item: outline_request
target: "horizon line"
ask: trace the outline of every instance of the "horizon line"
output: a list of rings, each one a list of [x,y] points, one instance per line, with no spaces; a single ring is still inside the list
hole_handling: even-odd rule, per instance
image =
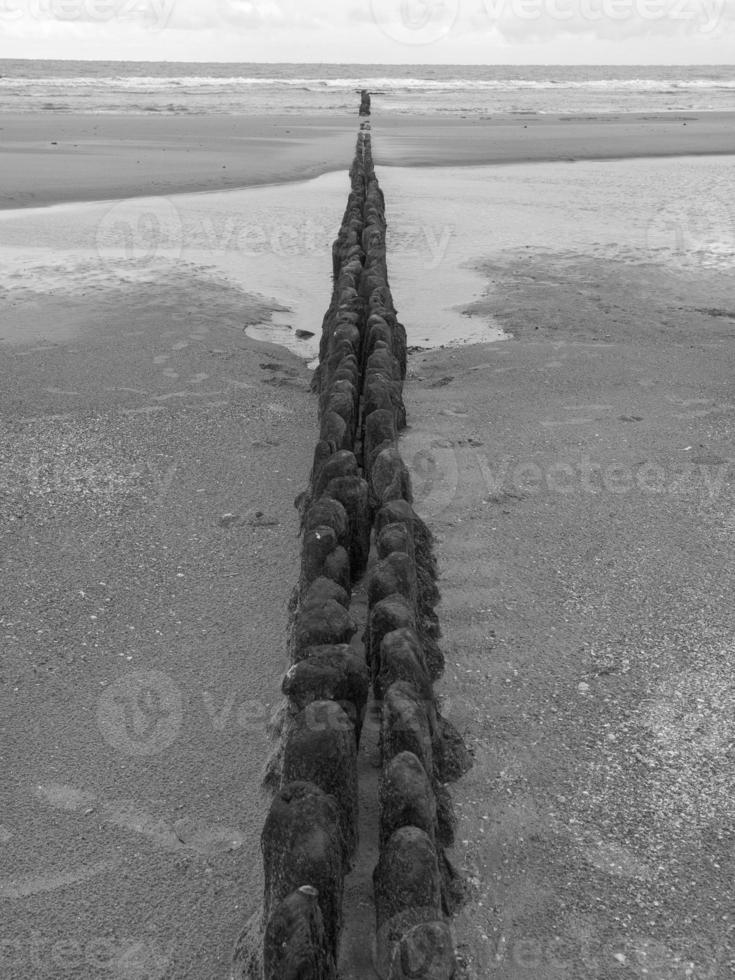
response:
[[[141,64],[196,64],[298,66],[307,65],[311,66],[382,67],[409,67],[414,68],[429,67],[494,68],[516,68],[533,67],[566,68],[574,67],[585,68],[595,68],[606,67],[614,68],[717,67],[735,70],[735,66],[726,62],[679,61],[669,62],[559,62],[488,62],[484,63],[470,62],[394,62],[326,61],[322,60],[310,61],[264,61],[254,60],[238,61],[211,59],[130,58],[82,58],[69,56],[51,57],[18,57],[0,56],[0,61],[17,62],[23,61],[36,62],[51,62],[64,61],[88,63]]]

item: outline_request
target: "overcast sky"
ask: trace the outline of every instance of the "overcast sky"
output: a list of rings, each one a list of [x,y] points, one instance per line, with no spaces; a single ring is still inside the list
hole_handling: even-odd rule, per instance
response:
[[[686,63],[733,64],[735,60],[735,0],[0,0],[0,58],[84,58],[133,60],[519,64],[669,64]]]

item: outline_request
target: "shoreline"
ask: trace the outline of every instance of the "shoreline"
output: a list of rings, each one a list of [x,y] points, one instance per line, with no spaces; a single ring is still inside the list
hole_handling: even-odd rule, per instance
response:
[[[5,178],[0,210],[16,210],[61,204],[173,195],[286,184],[348,169],[355,116],[191,117],[84,116],[78,114],[25,117],[4,113],[0,118],[3,141],[0,153]],[[599,114],[585,117],[511,115],[472,119],[384,117],[374,128],[379,138],[376,165],[383,167],[489,166],[521,163],[735,155],[735,111],[680,114]]]
[[[127,200],[133,201],[155,196],[168,197],[194,197],[256,189],[261,190],[305,184],[320,177],[345,173],[344,168],[330,168],[301,174],[288,175],[272,180],[238,184],[222,188],[209,187],[190,190],[169,190],[165,195],[131,194],[119,196],[75,198],[9,207],[0,200],[0,222],[3,215],[26,211],[40,211],[64,207],[73,208],[77,205],[114,205]],[[379,163],[376,165],[386,170],[416,169],[421,170],[495,168],[499,170],[521,165],[531,166],[558,163],[610,163],[632,161],[717,158],[735,156],[735,148],[716,151],[709,150],[665,153],[649,153],[603,156],[591,156],[568,158],[511,158],[482,163],[466,162],[450,164],[440,161],[416,163]]]
[[[482,300],[538,250],[553,267],[594,258],[620,264],[655,265],[689,274],[714,267],[727,271],[732,267],[732,210],[729,204],[731,160],[712,155],[674,158],[578,161],[572,170],[565,162],[514,164],[499,170],[493,165],[454,167],[377,166],[390,203],[389,244],[392,288],[401,307],[412,311],[406,322],[412,347],[435,348],[502,339],[505,330]],[[234,285],[245,294],[257,292],[273,314],[247,329],[251,338],[284,346],[309,363],[316,355],[323,290],[328,278],[328,245],[342,213],[346,173],[334,171],[309,182],[194,192],[177,196],[63,204],[1,212],[3,268],[0,287],[15,305],[16,343],[29,330],[34,337],[58,337],[62,325],[73,331],[73,319],[39,318],[33,305],[39,297],[65,296],[81,305],[113,295],[123,283],[141,281],[169,282],[178,269]],[[495,232],[489,241],[487,215],[494,215]]]

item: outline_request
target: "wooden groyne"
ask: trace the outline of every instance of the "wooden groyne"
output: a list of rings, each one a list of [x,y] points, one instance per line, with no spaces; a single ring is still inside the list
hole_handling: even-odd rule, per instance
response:
[[[416,977],[449,980],[457,973],[450,917],[462,900],[462,885],[444,854],[453,841],[454,817],[447,785],[468,770],[471,760],[459,734],[440,713],[432,686],[445,667],[439,642],[437,571],[431,532],[413,509],[410,475],[398,449],[399,431],[407,425],[402,393],[407,361],[406,332],[398,318],[388,280],[385,201],[373,165],[369,93],[363,92],[356,155],[350,171],[351,188],[342,224],[333,246],[333,293],[323,321],[314,391],[318,395],[320,428],[308,490],[300,498],[303,538],[300,575],[294,593],[288,643],[290,667],[283,680],[284,702],[275,750],[265,780],[274,795],[261,837],[265,881],[262,912],[248,924],[237,946],[232,976],[242,980],[337,980],[345,878],[358,857],[358,755],[367,711],[379,724],[379,859],[372,875],[375,921],[373,965],[382,980]],[[360,637],[352,598],[359,587],[366,593],[369,612]]]

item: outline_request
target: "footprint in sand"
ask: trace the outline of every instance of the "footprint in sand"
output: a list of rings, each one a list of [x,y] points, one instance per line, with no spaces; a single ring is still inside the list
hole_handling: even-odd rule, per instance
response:
[[[717,414],[718,412],[717,408],[713,408],[708,409],[692,410],[692,411],[680,413],[674,413],[673,417],[677,419],[686,421],[687,420],[702,418],[706,418],[709,416]]]
[[[181,399],[189,398],[198,399],[208,397],[214,398],[225,393],[221,391],[195,392],[188,390],[182,391],[172,392],[154,396],[155,402],[161,402],[176,398]]]
[[[184,818],[177,821],[173,826],[174,831],[181,844],[203,854],[213,854],[238,850],[243,845],[243,837],[238,831],[210,824],[190,818]]]
[[[11,356],[20,357],[24,357],[31,356],[33,353],[42,352],[55,349],[57,345],[51,344],[39,346],[23,351],[16,352]]]
[[[81,393],[77,391],[65,390],[53,387],[48,387],[43,390],[49,393],[58,395],[78,397]]]
[[[665,400],[672,404],[688,408],[692,406],[713,404],[712,403],[711,399],[700,399],[696,398],[692,399],[681,399],[672,395],[665,396]]]
[[[190,393],[186,391],[178,391],[154,396],[154,401],[161,402],[168,401],[175,398],[184,398],[188,397]]]
[[[617,843],[600,841],[595,845],[585,849],[584,855],[588,862],[602,872],[617,876],[644,879],[650,879],[650,871],[644,862],[635,856],[632,851]]]
[[[163,406],[159,405],[149,405],[134,409],[127,409],[123,411],[123,414],[128,415],[144,415],[156,413],[164,410]]]
[[[119,862],[109,861],[103,861],[67,872],[51,875],[36,875],[17,878],[0,879],[0,898],[11,899],[19,899],[66,888],[87,881],[100,874],[107,873],[114,870],[119,866]]]
[[[580,405],[575,405],[563,406],[565,411],[576,412],[590,412],[613,411],[614,406],[606,404],[582,404]]]
[[[37,786],[33,793],[38,801],[59,810],[74,813],[117,828],[144,836],[167,849],[188,849],[206,855],[229,852],[240,848],[243,843],[243,835],[235,829],[205,822],[192,817],[184,817],[172,823],[151,814],[140,808],[135,801],[124,800],[113,802],[103,800],[93,794],[68,785],[51,783]]]

